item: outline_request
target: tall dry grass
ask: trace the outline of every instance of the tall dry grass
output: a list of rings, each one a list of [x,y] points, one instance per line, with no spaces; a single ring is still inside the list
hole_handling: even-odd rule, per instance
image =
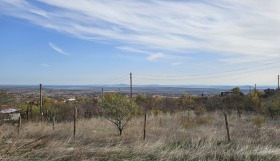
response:
[[[224,119],[222,112],[206,113],[197,115],[191,111],[186,111],[173,114],[148,115],[147,120],[147,131],[146,140],[143,140],[143,117],[134,118],[129,124],[124,131],[123,136],[118,136],[118,132],[114,125],[105,119],[101,118],[95,118],[88,120],[79,120],[77,124],[77,135],[73,139],[73,123],[69,122],[55,124],[55,128],[53,131],[51,123],[27,123],[23,121],[22,127],[18,135],[16,125],[6,124],[0,126],[0,160],[51,160],[55,161],[74,160],[239,160],[280,160],[280,127],[279,123],[271,123],[268,121],[260,125],[255,125],[253,120],[255,116],[251,115],[243,116],[241,119],[234,113],[228,116],[230,133],[232,141],[227,143]]]

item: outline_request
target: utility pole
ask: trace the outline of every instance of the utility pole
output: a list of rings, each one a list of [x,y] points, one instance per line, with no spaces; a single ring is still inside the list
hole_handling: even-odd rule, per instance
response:
[[[101,92],[101,97],[103,101],[104,93],[104,89],[102,87]]]
[[[255,88],[254,89],[256,94],[257,90],[256,85],[255,83]]]
[[[279,74],[278,77],[278,88],[277,88],[279,91]]]
[[[43,113],[42,112],[42,103],[43,105],[42,98],[42,84],[40,84],[40,114],[41,122],[43,118],[42,117]]]
[[[103,108],[104,95],[104,91],[102,87],[101,92],[101,104]]]
[[[132,100],[132,73],[130,73],[130,97]]]

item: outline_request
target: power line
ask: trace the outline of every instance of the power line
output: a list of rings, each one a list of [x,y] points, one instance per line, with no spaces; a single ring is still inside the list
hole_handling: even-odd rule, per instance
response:
[[[111,84],[116,82],[121,81],[125,78],[127,79],[127,74],[126,74],[124,75],[123,75],[119,77],[112,79],[111,80],[104,83],[102,84]]]
[[[210,75],[206,76],[208,75],[203,76],[202,74],[198,75],[197,76],[197,77],[190,78],[186,78],[180,77],[182,78],[176,77],[178,78],[173,77],[169,78],[165,78],[165,79],[161,77],[155,78],[139,77],[139,75],[134,76],[134,78],[148,80],[193,80],[205,78],[211,79],[212,78],[216,78],[219,76],[208,76]],[[240,73],[234,74],[237,75],[244,74],[250,72],[256,72],[270,69],[278,67],[280,67],[280,65],[275,65],[277,66],[274,66],[266,68],[250,71],[248,71]],[[232,74],[228,73],[222,73],[224,74],[220,76],[226,76],[230,74],[230,76],[234,76]]]
[[[122,81],[130,79],[126,77],[126,78],[119,79],[109,83],[103,85],[110,85],[115,84],[122,83]]]
[[[261,67],[264,67],[275,63],[276,61],[274,62],[270,62],[257,66],[246,67],[229,70],[218,72],[213,72],[201,74],[197,74],[181,75],[176,75],[178,76],[172,75],[168,75],[164,76],[160,75],[148,75],[134,74],[134,78],[138,79],[151,80],[192,80],[203,79],[207,78],[208,79],[217,78],[220,76],[227,76],[230,74],[230,76],[233,76],[242,74],[250,72],[255,72],[270,69],[278,67],[280,67],[280,65],[272,66],[266,68],[262,68]],[[127,74],[121,76],[111,80],[104,83],[102,84],[106,85],[110,85],[118,83],[122,83],[122,81],[127,80],[129,80],[129,78]],[[231,74],[229,73],[239,72],[240,70],[241,72],[242,73]],[[250,69],[254,69],[252,68],[256,68],[258,69],[250,70]],[[244,71],[246,72],[242,72],[242,71]]]
[[[272,64],[274,63],[272,62],[268,63],[258,66],[250,67],[248,67],[241,68],[230,70],[218,72],[213,72],[207,73],[197,74],[181,75],[176,75],[178,76],[172,75],[168,75],[164,76],[160,75],[145,75],[137,74],[137,76],[148,77],[158,77],[163,78],[168,77],[172,77],[176,78],[181,77],[190,77],[194,76],[209,75],[213,75],[227,73],[235,72],[249,69],[253,68],[257,68],[265,66]]]

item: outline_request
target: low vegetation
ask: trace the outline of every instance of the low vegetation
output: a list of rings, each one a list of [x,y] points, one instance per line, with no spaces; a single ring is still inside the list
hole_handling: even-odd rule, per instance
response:
[[[280,123],[279,119],[280,113],[280,90],[271,90],[265,93],[257,90],[246,95],[241,92],[239,88],[235,88],[222,96],[193,96],[186,94],[179,97],[169,97],[142,95],[131,98],[122,93],[108,93],[101,97],[80,98],[75,101],[62,101],[57,98],[43,97],[43,121],[40,120],[38,103],[29,98],[20,98],[0,90],[0,102],[22,109],[22,123],[19,127],[17,122],[1,124],[0,129],[0,160],[121,160],[246,160],[280,160]],[[78,108],[78,121],[76,121],[77,128],[73,136],[73,123],[74,107]],[[147,115],[146,130],[145,137],[143,137],[144,115]],[[52,121],[55,117],[54,127]],[[225,119],[228,123],[227,129]]]
[[[147,122],[147,135],[145,140],[143,140],[142,132],[143,122],[142,117],[137,117],[131,120],[127,126],[126,132],[120,137],[115,127],[106,118],[79,119],[77,123],[77,134],[74,139],[72,134],[73,126],[73,122],[56,123],[53,131],[52,124],[48,122],[27,122],[23,123],[18,135],[16,125],[6,124],[0,126],[0,160],[54,160],[58,161],[73,160],[239,160],[279,160],[280,154],[280,127],[279,123],[269,121],[265,122],[258,126],[260,118],[249,114],[241,119],[236,115],[232,114],[228,116],[230,133],[232,141],[228,142],[226,139],[226,132],[222,112],[213,112],[197,115],[192,111],[171,113],[154,115],[148,113]],[[186,126],[187,123],[192,124],[192,126]]]

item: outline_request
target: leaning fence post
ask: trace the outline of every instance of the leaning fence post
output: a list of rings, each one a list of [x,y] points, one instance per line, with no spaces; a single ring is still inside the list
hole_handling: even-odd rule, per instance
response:
[[[224,113],[225,122],[226,126],[227,136],[229,143],[231,141],[230,138],[229,128],[228,124],[227,115],[228,114]]]
[[[77,115],[77,107],[74,107],[74,128],[73,135],[75,138],[76,134],[76,129]]]

